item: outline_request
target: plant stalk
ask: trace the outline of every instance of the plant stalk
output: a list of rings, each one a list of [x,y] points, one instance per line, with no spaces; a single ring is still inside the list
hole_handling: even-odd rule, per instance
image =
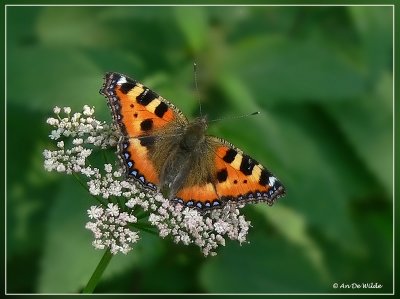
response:
[[[108,265],[113,255],[112,254],[109,248],[105,251],[105,252],[103,256],[92,275],[86,286],[83,290],[82,293],[93,293],[93,292],[97,285],[100,280],[101,277]]]

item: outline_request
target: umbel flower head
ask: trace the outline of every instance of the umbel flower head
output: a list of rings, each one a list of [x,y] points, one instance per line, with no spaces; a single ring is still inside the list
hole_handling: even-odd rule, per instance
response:
[[[205,256],[214,255],[219,245],[225,245],[225,239],[237,240],[241,243],[245,242],[250,223],[239,211],[240,206],[233,204],[227,204],[222,208],[200,213],[197,209],[186,207],[178,203],[174,203],[165,198],[158,192],[143,190],[130,180],[126,179],[123,175],[124,171],[119,162],[114,164],[106,163],[101,167],[89,164],[89,158],[95,150],[103,150],[116,148],[119,137],[119,133],[116,127],[96,119],[94,115],[95,109],[85,105],[82,112],[71,114],[70,107],[54,108],[55,117],[48,117],[47,122],[52,128],[49,138],[55,142],[53,149],[44,149],[44,168],[48,171],[53,171],[78,176],[86,182],[88,192],[97,199],[98,204],[93,206],[87,211],[89,219],[85,227],[92,232],[94,237],[92,244],[97,249],[109,248],[113,254],[120,252],[126,254],[132,249],[132,245],[140,240],[140,230],[145,227],[156,228],[160,237],[164,238],[169,237],[176,243],[181,243],[185,245],[194,244],[198,246]]]

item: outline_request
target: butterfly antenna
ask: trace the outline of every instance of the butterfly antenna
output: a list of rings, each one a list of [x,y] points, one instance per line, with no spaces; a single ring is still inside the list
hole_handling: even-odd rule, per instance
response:
[[[208,121],[208,123],[215,122],[223,120],[237,119],[251,116],[260,114],[262,112],[257,111],[255,112],[243,115],[235,116],[229,116],[215,119]]]
[[[197,79],[197,65],[194,61],[193,65],[194,77],[194,79],[195,87],[198,101],[199,105],[199,111],[201,118],[202,116],[202,108],[201,104],[200,93],[198,88]]]

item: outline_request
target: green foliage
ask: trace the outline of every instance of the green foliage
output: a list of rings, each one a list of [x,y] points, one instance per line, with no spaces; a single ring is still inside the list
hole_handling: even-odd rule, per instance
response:
[[[253,224],[248,244],[226,244],[217,257],[203,258],[197,249],[182,247],[144,232],[135,249],[126,256],[113,257],[97,290],[103,292],[263,292],[361,292],[356,290],[332,289],[333,283],[376,282],[384,286],[379,290],[366,289],[362,292],[392,292],[392,241],[393,137],[392,7],[386,7],[107,7],[12,7],[7,9],[7,291],[21,293],[52,292],[79,292],[85,286],[103,253],[91,247],[91,234],[83,228],[87,220],[86,209],[95,202],[72,178],[44,172],[40,153],[50,145],[45,121],[55,105],[79,109],[85,104],[96,106],[98,118],[110,121],[110,115],[105,99],[98,94],[104,73],[109,70],[124,73],[146,84],[178,106],[188,116],[198,116],[198,105],[193,86],[192,64],[195,60],[199,66],[199,84],[203,110],[210,119],[261,111],[261,116],[219,122],[210,126],[210,133],[227,139],[261,162],[280,178],[287,188],[287,195],[272,208],[261,204],[245,207],[245,215]]]
[[[236,244],[229,244],[225,250],[223,255],[219,256],[205,264],[200,274],[200,280],[206,289],[212,292],[233,293],[249,293],[312,292],[318,292],[326,290],[326,281],[322,280],[318,272],[306,258],[304,254],[296,247],[275,236],[271,236],[267,239],[264,234],[257,234],[251,237],[253,242],[258,244],[255,246],[240,246]]]

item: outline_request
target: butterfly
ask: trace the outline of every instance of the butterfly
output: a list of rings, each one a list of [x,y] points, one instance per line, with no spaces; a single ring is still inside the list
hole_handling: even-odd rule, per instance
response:
[[[107,99],[112,113],[113,120],[119,129],[121,136],[118,145],[118,153],[126,172],[126,177],[131,178],[150,190],[159,191],[166,197],[173,201],[178,202],[188,207],[193,207],[203,211],[224,206],[228,202],[244,203],[264,201],[271,206],[277,199],[285,194],[284,186],[271,172],[252,158],[230,143],[220,138],[206,135],[207,123],[206,117],[199,117],[190,122],[179,109],[150,89],[138,82],[124,75],[114,72],[110,72],[105,75],[104,84],[100,91]]]

